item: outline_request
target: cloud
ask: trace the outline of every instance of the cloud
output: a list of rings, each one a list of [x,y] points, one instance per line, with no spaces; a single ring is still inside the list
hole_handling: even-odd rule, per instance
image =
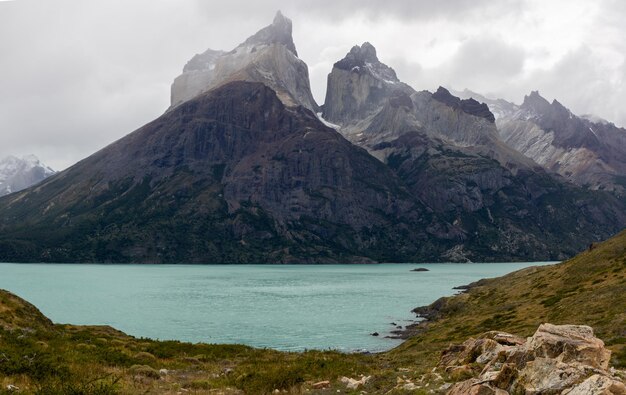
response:
[[[522,73],[526,54],[524,49],[516,45],[507,44],[501,40],[488,37],[477,37],[466,40],[459,49],[439,72],[441,82],[461,89],[467,88],[484,92],[496,92],[501,89],[503,82],[516,79]]]
[[[223,15],[233,15],[237,18],[252,17],[269,13],[273,14],[278,8],[290,15],[305,15],[334,20],[343,20],[357,14],[374,20],[389,17],[406,21],[416,21],[437,18],[454,19],[458,18],[494,16],[520,8],[523,0],[500,0],[496,2],[489,0],[390,0],[383,2],[379,0],[304,0],[296,2],[287,2],[283,0],[276,0],[249,2],[248,0],[232,0],[227,2],[218,3],[199,1],[200,6],[208,17],[212,19],[216,16]]]

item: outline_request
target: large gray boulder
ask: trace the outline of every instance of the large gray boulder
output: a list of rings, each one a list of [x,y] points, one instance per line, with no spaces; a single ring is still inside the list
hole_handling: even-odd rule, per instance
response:
[[[469,339],[461,345],[451,347],[443,353],[440,366],[453,377],[456,371],[473,372],[475,376],[454,384],[448,389],[447,395],[478,394],[518,394],[621,395],[626,394],[626,388],[618,372],[609,368],[611,352],[604,347],[603,341],[594,336],[593,329],[587,326],[542,324],[534,334],[524,342],[512,335],[504,333],[489,332],[476,339]]]

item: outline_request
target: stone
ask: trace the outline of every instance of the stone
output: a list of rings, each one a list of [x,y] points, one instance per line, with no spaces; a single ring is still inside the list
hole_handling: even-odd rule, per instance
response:
[[[460,383],[454,384],[445,395],[496,395],[496,390],[487,384],[483,384],[475,380],[467,380]]]
[[[348,389],[354,390],[358,389],[361,385],[364,385],[370,380],[371,376],[362,376],[361,379],[357,380],[353,378],[349,378],[344,376],[340,380],[346,387]]]
[[[605,348],[603,341],[595,337],[592,328],[588,326],[572,325],[562,325],[558,326],[550,324],[542,324],[528,342],[528,347],[534,356],[539,357],[553,358],[565,363],[574,362],[574,361],[600,369],[607,370],[609,365],[611,351]]]
[[[195,55],[185,66],[182,74],[174,80],[171,90],[171,108],[176,107],[207,91],[233,80],[243,80],[263,83],[277,92],[280,98],[286,105],[293,106],[302,105],[315,113],[319,108],[311,93],[307,65],[298,56],[292,37],[292,22],[278,11],[272,23],[259,31],[231,51],[215,51],[210,49],[201,54]]]
[[[584,379],[586,373],[584,369],[559,362],[553,359],[545,358],[538,358],[533,361],[528,362],[525,368],[520,371],[519,376],[514,385],[514,388],[521,389],[527,393],[535,394],[548,393],[558,393],[572,386],[576,383]]]
[[[311,388],[316,389],[320,389],[329,388],[330,386],[330,381],[326,380],[324,381],[320,381],[312,384]]]
[[[595,374],[585,380],[571,389],[563,393],[565,395],[626,395],[626,386],[621,382],[609,377],[598,374]]]
[[[525,344],[526,339],[515,335],[504,332],[498,331],[491,331],[485,333],[480,337],[491,339],[502,345],[514,346],[521,345]]]

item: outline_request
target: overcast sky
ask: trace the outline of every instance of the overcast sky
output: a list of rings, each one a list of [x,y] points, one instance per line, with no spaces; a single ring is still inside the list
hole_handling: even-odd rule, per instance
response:
[[[536,89],[550,101],[555,98],[578,114],[593,113],[624,127],[626,120],[626,1],[622,0],[306,0],[239,0],[217,1],[185,0],[39,0],[0,1],[0,156],[34,154],[55,169],[62,170],[160,115],[169,105],[170,84],[190,57],[208,48],[229,50],[270,22],[278,8],[294,22],[294,40],[301,58],[309,65],[314,96],[321,105],[325,95],[326,77],[333,65],[354,45],[368,40],[377,48],[380,60],[397,70],[398,77],[418,90],[432,90],[441,85],[460,90],[465,88],[520,103],[526,93]]]

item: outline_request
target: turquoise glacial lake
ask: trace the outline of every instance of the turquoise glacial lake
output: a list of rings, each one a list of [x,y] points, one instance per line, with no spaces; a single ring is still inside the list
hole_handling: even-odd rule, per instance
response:
[[[416,319],[411,310],[416,307],[429,304],[440,297],[455,294],[453,287],[467,284],[480,279],[498,276],[533,265],[543,265],[548,263],[452,264],[308,265],[116,265],[18,264],[0,263],[0,288],[8,290],[31,302],[54,322],[112,326],[134,336],[165,340],[213,343],[236,343],[292,351],[311,349],[334,349],[347,352],[387,350],[399,344],[400,340],[384,338],[395,328],[391,323],[404,326]],[[428,272],[410,272],[417,267],[427,267]],[[380,333],[379,337],[370,336],[374,332]]]

